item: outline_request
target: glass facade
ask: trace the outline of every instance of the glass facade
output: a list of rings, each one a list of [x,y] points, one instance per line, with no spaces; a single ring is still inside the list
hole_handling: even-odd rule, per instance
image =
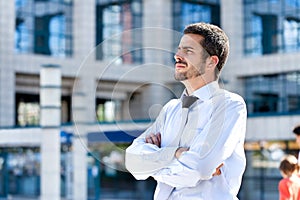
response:
[[[39,95],[35,94],[20,93],[16,93],[15,96],[15,100],[16,104],[15,111],[16,115],[15,124],[17,126],[24,127],[39,126],[40,122],[40,110],[39,99]],[[62,96],[61,99],[61,123],[64,124],[70,123],[71,119],[71,97],[69,96]]]
[[[250,77],[245,78],[245,97],[248,109],[249,114],[269,113],[278,114],[287,114],[298,113],[299,115],[300,109],[300,71],[294,71],[296,72],[291,72],[279,74],[265,75],[261,75]]]
[[[142,63],[142,40],[143,42],[141,31],[137,31],[133,30],[142,27],[142,1],[138,0],[126,1],[98,0],[96,10],[96,43],[97,47],[96,52],[96,58],[99,60],[114,60],[115,63],[119,64],[124,63],[128,64],[133,63]]]
[[[201,22],[205,22],[214,24],[220,26],[220,4],[219,0],[194,0],[190,1],[186,0],[173,0],[173,26],[174,30],[181,32],[183,31],[185,26],[192,23]]]
[[[0,197],[6,197],[8,194],[14,196],[22,196],[24,198],[36,199],[40,196],[41,190],[40,186],[41,178],[40,169],[41,161],[40,147],[6,147],[8,148],[0,147]],[[68,191],[70,183],[70,178],[72,175],[71,167],[72,165],[72,158],[70,154],[70,148],[69,144],[65,143],[61,143],[61,184],[60,191],[62,197],[68,197]],[[93,185],[89,185],[89,187],[93,187]]]
[[[54,56],[55,57],[70,57],[72,54],[72,1],[68,0],[15,0],[15,11],[16,15],[15,24],[15,52],[20,53],[30,53]]]
[[[120,109],[119,101],[115,100],[101,99],[97,99],[96,102],[96,108],[97,120],[100,122],[112,122],[120,120],[118,116],[119,115],[118,112]]]
[[[173,5],[172,9],[173,15],[172,20],[173,18],[173,29],[178,32],[182,33],[185,27],[189,24],[200,22],[203,22],[215,24],[215,25],[220,26],[220,1],[218,0],[191,0],[193,1],[185,0],[173,0]],[[173,45],[173,49],[176,51],[178,44],[178,34],[174,34]],[[173,57],[172,60],[173,62]]]
[[[295,52],[300,50],[300,3],[296,0],[244,0],[244,53],[249,56],[254,56],[267,54],[280,53]]]
[[[4,183],[3,187],[0,188],[0,196],[5,196],[5,194],[9,194],[14,195],[21,194],[28,197],[37,196],[40,191],[39,185],[40,181],[39,175],[40,163],[40,157],[38,154],[39,149],[35,147],[25,148],[18,147],[16,148],[0,148],[0,160],[3,160],[0,165],[0,179],[2,184]]]

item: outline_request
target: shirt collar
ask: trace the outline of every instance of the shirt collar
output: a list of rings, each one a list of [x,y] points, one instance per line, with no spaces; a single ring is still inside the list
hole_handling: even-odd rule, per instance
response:
[[[191,95],[191,96],[195,96],[199,98],[199,99],[203,101],[208,100],[216,93],[216,91],[220,89],[219,85],[217,81],[213,81],[198,89],[194,91]],[[186,89],[185,89],[181,97],[182,99],[182,96],[187,95],[187,93]]]

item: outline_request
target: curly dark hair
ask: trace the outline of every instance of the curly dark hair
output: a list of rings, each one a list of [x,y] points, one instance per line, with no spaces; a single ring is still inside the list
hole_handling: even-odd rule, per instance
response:
[[[300,135],[300,124],[296,126],[293,128],[293,133],[297,135]]]
[[[207,52],[210,56],[216,55],[219,59],[219,63],[217,64],[217,68],[215,72],[216,73],[216,77],[218,77],[222,69],[226,62],[229,52],[229,40],[227,36],[224,31],[220,28],[218,26],[202,22],[198,22],[200,23],[189,24],[191,25],[186,26],[184,30],[184,34],[196,34],[200,35],[205,38],[200,43],[200,44]]]

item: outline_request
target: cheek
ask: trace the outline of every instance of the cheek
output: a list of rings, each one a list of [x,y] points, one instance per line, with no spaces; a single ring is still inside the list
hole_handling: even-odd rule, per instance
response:
[[[205,72],[205,64],[203,63],[198,63],[200,62],[196,63],[193,65],[191,65],[192,71],[196,72],[201,73],[201,74]]]
[[[186,60],[189,66],[199,66],[200,63],[199,60],[194,58],[195,59],[188,59]]]
[[[199,61],[200,60],[193,59],[195,60],[187,60],[188,66],[191,68],[195,69],[199,69],[201,64]]]

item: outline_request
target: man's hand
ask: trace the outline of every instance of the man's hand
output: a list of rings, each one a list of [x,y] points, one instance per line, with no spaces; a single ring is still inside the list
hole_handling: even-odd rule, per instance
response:
[[[213,176],[217,176],[221,175],[221,170],[220,169],[224,164],[223,163],[219,165],[216,169],[216,171],[211,175]]]
[[[159,147],[161,147],[161,133],[155,133],[157,134],[150,133],[152,134],[147,135],[145,139],[145,142],[148,143],[153,144]]]
[[[176,150],[175,155],[175,157],[178,159],[181,155],[182,153],[189,150],[189,148],[181,147],[180,147]]]

